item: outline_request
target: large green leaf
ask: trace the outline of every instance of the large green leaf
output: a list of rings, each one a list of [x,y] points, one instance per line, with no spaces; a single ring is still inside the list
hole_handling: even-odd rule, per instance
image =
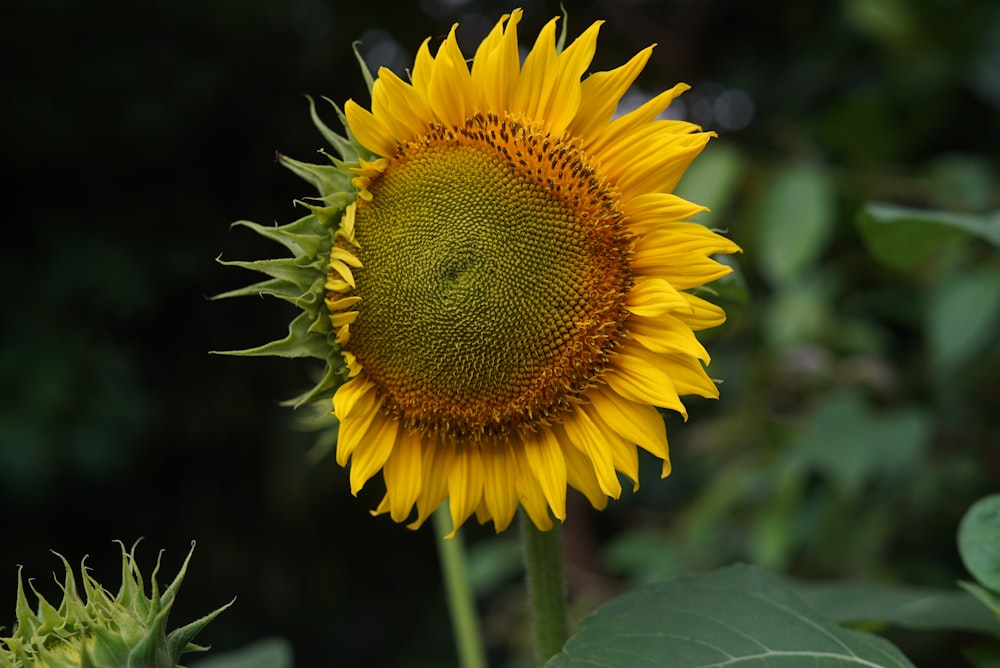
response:
[[[272,637],[263,639],[239,649],[223,653],[217,653],[208,658],[202,659],[192,664],[190,668],[292,668],[293,662],[293,655],[291,645],[283,638]]]
[[[948,371],[971,358],[995,340],[998,320],[1000,316],[1000,270],[985,270],[964,274],[944,280],[935,285],[931,293],[926,315],[927,338],[933,361],[938,370]]]
[[[609,602],[581,622],[579,632],[567,642],[562,652],[545,665],[549,668],[635,668],[659,666],[674,668],[705,668],[738,665],[742,668],[790,668],[808,665],[812,668],[843,668],[853,666],[893,668],[913,666],[899,650],[885,640],[866,633],[844,629],[826,619],[779,582],[752,566],[736,565],[700,576],[686,576],[633,590]]]
[[[918,630],[959,630],[994,634],[999,630],[996,621],[973,597],[962,591],[927,587],[899,586],[875,583],[816,582],[786,581],[787,585],[808,603],[827,617],[840,623],[856,625],[885,624]]]
[[[776,286],[795,282],[821,255],[833,230],[835,219],[834,191],[829,174],[820,167],[808,164],[779,171],[765,193],[759,211],[759,219],[756,256],[762,275]]]
[[[939,211],[916,209],[881,203],[870,203],[863,208],[858,216],[858,226],[865,242],[872,254],[885,263],[897,269],[909,270],[926,261],[944,245],[957,239],[969,236],[975,236],[1000,246],[1000,214],[982,216],[962,215]]]
[[[959,552],[968,571],[985,587],[996,593],[1000,593],[1000,493],[982,498],[972,505],[963,518],[959,526],[958,539]]]

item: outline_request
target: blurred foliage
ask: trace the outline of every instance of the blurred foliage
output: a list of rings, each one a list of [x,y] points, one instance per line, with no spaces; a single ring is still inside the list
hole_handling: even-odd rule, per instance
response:
[[[289,222],[302,185],[273,162],[274,151],[305,159],[321,146],[302,94],[368,99],[349,46],[356,39],[368,64],[402,71],[425,36],[442,37],[455,20],[468,51],[509,5],[490,0],[349,3],[336,0],[152,1],[16,0],[5,5],[3,145],[11,168],[0,270],[8,301],[0,349],[0,601],[14,601],[17,564],[46,563],[50,547],[75,560],[114,539],[144,536],[176,555],[194,538],[202,547],[176,614],[189,617],[237,594],[237,603],[203,637],[222,653],[271,635],[288,639],[298,665],[448,666],[453,654],[430,531],[413,533],[367,514],[381,496],[375,486],[352,499],[344,474],[331,459],[305,463],[315,435],[296,430],[295,415],[276,404],[302,390],[312,369],[281,361],[209,357],[206,350],[243,347],[281,334],[290,312],[271,302],[206,303],[205,296],[240,286],[248,279],[211,261],[262,256],[265,243],[225,225],[240,218]],[[716,286],[731,318],[711,337],[712,375],[725,381],[719,403],[690,401],[690,422],[667,415],[675,473],[662,483],[651,460],[643,468],[642,489],[597,515],[574,495],[565,531],[571,593],[578,616],[630,585],[744,560],[798,577],[944,587],[966,577],[952,537],[971,502],[1000,486],[1000,266],[996,244],[1000,195],[1000,6],[986,0],[828,0],[817,2],[599,0],[568,3],[571,35],[604,18],[595,69],[613,68],[650,43],[659,43],[635,95],[650,94],[683,79],[695,86],[672,111],[720,133],[682,182],[681,193],[712,208],[699,222],[726,230],[745,248],[736,276]],[[494,665],[523,666],[526,641],[515,535],[472,529],[468,531]],[[894,631],[892,637],[916,665],[960,665],[966,635]],[[526,35],[560,12],[558,1],[524,1]]]

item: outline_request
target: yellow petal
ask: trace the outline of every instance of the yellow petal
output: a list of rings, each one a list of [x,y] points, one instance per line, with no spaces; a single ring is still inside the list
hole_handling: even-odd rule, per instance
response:
[[[349,479],[352,494],[356,495],[367,481],[382,468],[395,447],[399,428],[399,421],[382,416],[373,423],[368,436],[357,444],[352,455]]]
[[[351,324],[356,321],[359,315],[359,311],[348,311],[350,312],[336,313],[331,313],[330,316],[331,324],[336,328]]]
[[[346,263],[332,258],[329,264],[329,269],[337,274],[348,284],[352,287],[356,287],[356,283],[351,268]]]
[[[353,267],[358,268],[363,266],[359,258],[351,252],[340,247],[334,247],[331,252],[331,258]]]
[[[431,118],[430,108],[423,96],[412,86],[404,82],[391,71],[386,68],[380,69],[372,91],[372,114],[383,120],[395,139],[401,143],[412,140],[416,136],[426,131],[428,122]]]
[[[560,426],[553,431],[561,444],[567,467],[567,478],[569,485],[583,494],[595,509],[602,510],[607,506],[608,496],[603,492],[595,474],[593,465],[584,453],[574,446]]]
[[[655,408],[647,404],[636,403],[607,390],[600,390],[587,396],[606,424],[628,441],[635,444],[662,459],[669,459],[669,451],[665,425],[661,415]]]
[[[327,300],[326,303],[330,311],[337,311],[345,309],[355,305],[356,304],[361,301],[361,297],[355,296],[347,297],[334,300]]]
[[[361,145],[376,154],[383,156],[390,156],[396,151],[396,143],[392,134],[382,121],[374,116],[369,111],[364,109],[352,100],[348,100],[345,105],[345,113],[351,133]]]
[[[690,306],[681,293],[668,282],[662,278],[648,277],[640,277],[626,298],[626,303],[630,312],[637,315],[652,317],[680,310],[690,310]]]
[[[383,497],[379,504],[375,509],[371,511],[371,515],[376,516],[384,514],[390,510],[390,502],[389,495],[387,492]]]
[[[685,395],[693,394],[707,398],[719,398],[719,387],[707,374],[702,364],[693,356],[682,354],[671,354],[660,356],[663,361],[665,371],[671,378],[678,393]]]
[[[695,331],[703,330],[720,325],[727,319],[724,310],[720,307],[692,294],[681,292],[681,296],[688,303],[689,309],[679,310],[672,314]]]
[[[333,397],[334,414],[342,424],[346,420],[359,419],[372,411],[376,406],[374,384],[365,378],[357,378],[340,386]]]
[[[523,449],[515,449],[511,452],[518,471],[515,480],[521,504],[528,516],[538,529],[545,531],[550,530],[553,525],[549,511],[549,506],[540,486],[531,471]]]
[[[629,443],[602,420],[600,414],[591,413],[590,417],[594,424],[601,433],[610,450],[614,467],[617,471],[633,481],[633,492],[639,490],[638,459],[638,452],[634,443]]]
[[[415,59],[414,66],[411,72],[411,81],[414,88],[423,93],[425,97],[429,89],[431,77],[434,67],[434,59],[430,52],[429,47],[430,37],[423,41],[418,49]]]
[[[512,447],[507,439],[499,439],[483,445],[482,452],[484,471],[484,502],[489,513],[493,520],[495,529],[498,533],[506,529],[514,517],[518,504],[518,498],[515,480],[517,468],[513,460]]]
[[[541,30],[533,47],[525,59],[520,78],[513,100],[512,109],[519,110],[526,116],[537,123],[543,124],[546,120],[542,114],[547,107],[556,80],[557,56],[555,50],[555,30],[557,19],[552,19]]]
[[[425,476],[416,502],[418,513],[417,519],[407,526],[412,529],[418,529],[441,504],[447,496],[447,481],[453,459],[453,448],[443,444],[441,440],[433,437],[423,436],[421,440],[422,460],[421,469]]]
[[[613,358],[611,372],[605,374],[604,378],[610,388],[623,397],[632,401],[672,409],[687,417],[686,411],[671,378],[662,368],[664,362],[663,357],[637,346],[633,346]]]
[[[558,56],[557,75],[553,83],[551,93],[543,106],[538,107],[536,118],[543,119],[550,133],[554,135],[561,135],[576,116],[582,98],[581,77],[589,66],[595,53],[597,36],[602,22],[598,21],[593,24]]]
[[[456,450],[455,455],[448,478],[448,492],[450,503],[450,508],[454,529],[449,536],[453,536],[457,530],[479,505],[483,497],[483,479],[484,475],[482,459],[479,447],[463,442]]]
[[[526,461],[555,517],[561,521],[565,519],[567,478],[565,459],[559,444],[551,430],[542,429],[536,433],[524,438],[524,449]]]
[[[707,207],[692,203],[674,194],[656,192],[654,193],[643,193],[622,202],[622,210],[628,222],[629,229],[636,233],[641,235],[661,229],[671,223],[678,223],[710,209]]]
[[[423,455],[418,437],[406,435],[397,443],[384,465],[384,477],[390,500],[389,508],[392,519],[397,522],[402,522],[409,516],[413,506],[420,493],[423,475],[422,468]]]
[[[674,131],[679,121],[654,121],[645,128],[627,135],[601,149],[603,156],[602,169],[613,181],[621,193],[667,192],[673,189],[690,164],[715,134],[689,131],[697,128],[686,123],[683,132]]]
[[[675,258],[686,253],[699,253],[706,255],[717,253],[734,253],[740,251],[740,247],[730,240],[703,226],[693,223],[669,224],[660,229],[641,236],[635,243],[632,265],[638,270],[668,262],[678,262]]]
[[[578,410],[562,422],[569,440],[590,460],[602,492],[607,495],[617,499],[621,493],[621,486],[615,471],[611,448],[600,431],[592,422],[585,411]]]
[[[654,268],[646,269],[646,275],[661,279],[667,282],[678,290],[684,290],[705,285],[732,273],[732,267],[718,262],[699,253],[689,253],[672,258],[670,263],[663,262]]]
[[[576,116],[570,125],[569,130],[574,135],[583,138],[585,142],[595,137],[611,120],[621,99],[647,63],[654,47],[650,46],[638,53],[625,64],[613,70],[593,73],[581,82],[581,102]]]
[[[670,314],[650,318],[635,316],[628,320],[629,337],[653,352],[660,353],[683,353],[694,357],[708,364],[711,360],[709,354],[702,344],[698,341],[692,329],[678,318]]]
[[[478,110],[500,112],[509,108],[512,94],[520,77],[520,62],[516,27],[523,14],[522,10],[516,8],[511,15],[502,17],[488,36],[478,48],[473,61],[471,74],[473,87],[476,92]],[[503,28],[506,19],[506,29]]]
[[[667,108],[676,97],[690,88],[688,84],[678,83],[672,88],[656,96],[634,110],[614,120],[602,130],[589,142],[585,143],[585,148],[592,153],[611,153],[610,146],[620,141],[622,137],[627,135],[637,129],[642,129]]]
[[[429,83],[427,98],[430,106],[439,120],[446,125],[457,126],[464,125],[466,119],[473,114],[475,102],[469,69],[458,45],[455,33],[458,24],[455,24],[440,47],[434,60],[434,66]]]

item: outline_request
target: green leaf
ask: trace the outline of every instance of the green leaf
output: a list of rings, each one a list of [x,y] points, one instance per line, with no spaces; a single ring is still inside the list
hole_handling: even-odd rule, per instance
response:
[[[997,323],[1000,318],[1000,271],[982,271],[962,275],[939,283],[931,294],[926,314],[928,343],[934,365],[940,370],[947,371],[968,360],[996,338]]]
[[[829,618],[839,623],[855,625],[875,623],[883,623],[916,630],[959,630],[993,634],[998,631],[997,623],[975,600],[962,591],[927,587],[899,586],[876,583],[825,582],[821,583],[787,580],[786,584],[808,603]]]
[[[224,653],[220,653],[192,664],[190,668],[292,668],[293,662],[293,655],[291,645],[284,638],[266,638],[240,649]]]
[[[997,620],[1000,621],[1000,593],[992,591],[974,583],[961,581],[957,584],[971,594],[994,615]]]
[[[912,469],[916,464],[929,439],[930,423],[926,414],[916,409],[902,409],[878,412],[871,411],[856,393],[844,391],[828,394],[810,416],[793,448],[788,453],[788,465],[820,471],[848,497],[855,497],[869,480],[878,475],[898,475]]]
[[[815,263],[824,249],[833,229],[835,208],[834,191],[829,174],[818,166],[802,165],[778,172],[763,198],[759,214],[759,219],[756,255],[762,275],[775,286],[797,281],[809,266]]]
[[[961,521],[958,532],[958,545],[960,554],[967,570],[978,580],[980,584],[1000,595],[1000,493],[982,498],[972,505]]]
[[[883,668],[913,666],[903,654],[886,640],[864,633],[841,628],[824,618],[776,580],[752,566],[737,565],[703,575],[679,577],[670,581],[639,588],[607,603],[581,622],[579,632],[568,641],[562,652],[546,664],[549,668],[572,668],[669,666],[673,668],[703,668],[739,665],[743,668],[791,668],[807,665],[812,668],[879,667]]]
[[[863,239],[869,250],[879,260],[896,269],[909,270],[926,261],[945,244],[971,236],[978,237],[1000,247],[1000,213],[982,216],[965,215],[909,208],[883,203],[870,203],[859,212],[857,223]]]
[[[351,162],[357,160],[357,152],[354,147],[348,139],[337,132],[330,129],[320,118],[316,109],[315,101],[312,97],[307,95],[310,108],[310,116],[315,126],[331,146],[337,151],[343,160]],[[340,109],[333,101],[325,97],[323,99],[333,107],[340,118],[346,122]]]

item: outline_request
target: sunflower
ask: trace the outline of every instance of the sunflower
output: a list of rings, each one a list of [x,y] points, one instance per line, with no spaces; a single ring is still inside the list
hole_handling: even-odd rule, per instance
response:
[[[503,531],[520,505],[540,530],[565,517],[567,487],[576,488],[599,510],[622,493],[619,472],[638,486],[638,447],[663,460],[662,476],[670,474],[667,436],[658,406],[687,416],[681,395],[719,396],[705,369],[710,357],[694,333],[724,322],[723,310],[690,291],[731,272],[710,256],[740,250],[731,240],[687,219],[705,209],[671,193],[685,170],[713,135],[690,123],[659,118],[671,101],[689,87],[681,83],[616,118],[617,105],[650,58],[650,46],[616,69],[585,75],[595,53],[599,21],[563,50],[554,19],[544,26],[522,64],[518,54],[518,10],[502,17],[478,47],[469,65],[452,29],[433,56],[427,39],[419,48],[408,82],[383,67],[371,85],[371,110],[349,99],[342,113],[348,139],[322,128],[343,156],[325,169],[349,176],[349,186],[301,163],[288,164],[321,187],[322,206],[309,205],[315,217],[331,221],[323,298],[330,323],[319,324],[314,304],[309,327],[327,336],[329,361],[326,389],[335,387],[332,412],[339,421],[336,460],[349,468],[353,495],[381,470],[387,492],[375,512],[418,528],[446,498],[456,530],[473,514]]]

